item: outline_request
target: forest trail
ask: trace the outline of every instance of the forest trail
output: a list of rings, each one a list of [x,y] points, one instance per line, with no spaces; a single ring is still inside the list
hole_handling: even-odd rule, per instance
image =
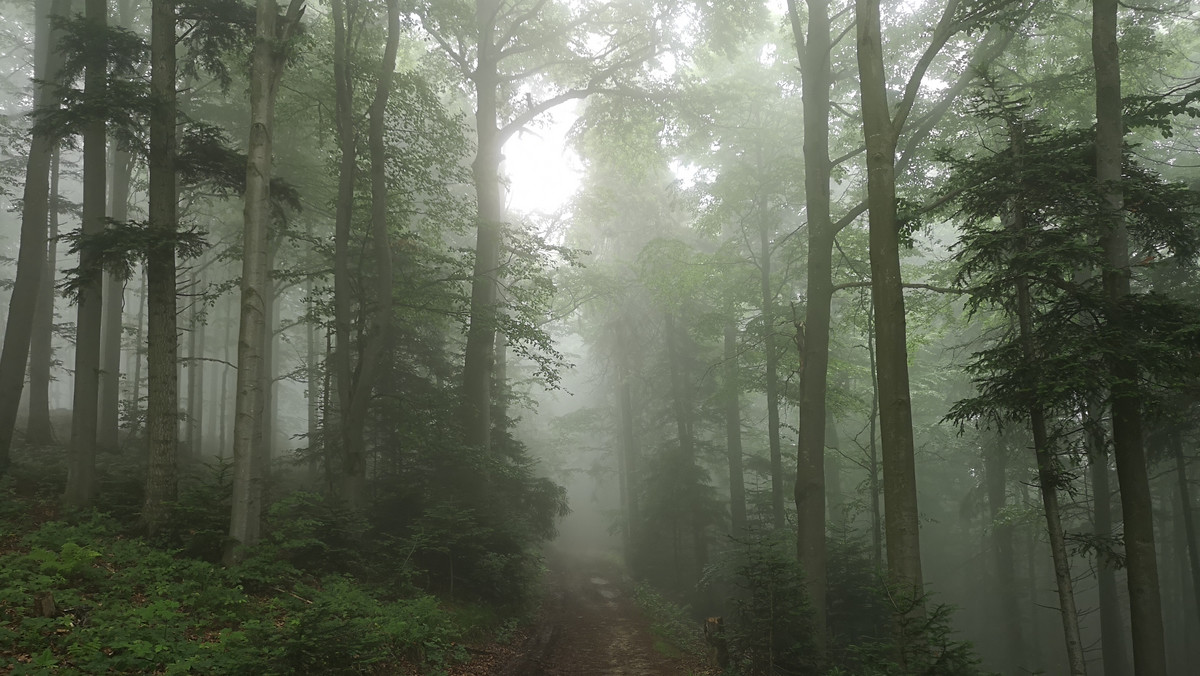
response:
[[[581,558],[557,553],[550,558],[546,594],[538,623],[520,655],[498,672],[502,676],[682,676],[702,673],[703,656],[670,657],[657,650],[649,621],[634,603],[631,586],[617,565],[599,558]]]

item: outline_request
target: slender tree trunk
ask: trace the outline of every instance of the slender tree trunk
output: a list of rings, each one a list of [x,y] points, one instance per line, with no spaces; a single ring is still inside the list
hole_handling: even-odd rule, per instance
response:
[[[231,356],[233,318],[231,305],[226,312],[223,346],[223,358],[226,363],[222,369],[219,409],[219,425],[218,456],[223,459],[228,449],[227,437],[230,427],[227,414],[230,395],[229,380]]]
[[[388,21],[385,47],[374,97],[369,108],[368,140],[371,180],[371,235],[375,264],[374,309],[368,343],[363,350],[362,359],[363,383],[359,385],[364,409],[368,408],[372,390],[378,381],[378,375],[384,368],[384,349],[391,341],[394,278],[388,217],[387,150],[385,139],[388,103],[391,94],[400,34],[401,9],[399,0],[387,0]],[[359,483],[358,492],[365,497],[366,470],[365,462],[355,481]]]
[[[95,492],[95,470],[97,437],[102,305],[102,274],[97,267],[97,255],[85,247],[80,253],[80,267],[82,271],[77,303],[74,385],[72,403],[72,432],[68,460],[68,474],[63,503],[73,507],[85,507],[93,501]],[[81,231],[86,236],[98,234],[105,229],[106,203],[107,146],[106,123],[102,118],[88,122],[83,131],[83,150],[84,168]],[[86,99],[98,101],[105,97],[107,81],[107,62],[105,53],[89,54],[84,79],[84,91]],[[86,19],[97,34],[107,27],[107,0],[85,0]]]
[[[1135,674],[1139,676],[1165,676],[1167,671],[1152,512],[1152,501],[1142,437],[1137,364],[1128,355],[1116,354],[1110,359],[1114,383],[1111,395],[1113,442],[1122,507]],[[1110,322],[1120,322],[1120,307],[1130,292],[1130,274],[1127,235],[1123,214],[1122,164],[1124,135],[1121,104],[1120,60],[1117,39],[1118,0],[1094,0],[1093,6],[1092,49],[1096,78],[1096,168],[1105,220],[1102,242],[1108,264],[1103,274],[1103,284],[1110,307]]]
[[[55,440],[50,414],[50,386],[54,355],[55,281],[60,200],[58,195],[60,152],[57,146],[53,152],[51,166],[49,200],[49,233],[45,265],[38,294],[35,320],[29,348],[29,415],[26,433],[26,443],[32,446],[53,444]]]
[[[100,374],[100,381],[97,444],[100,449],[115,450],[119,445],[120,369],[123,322],[124,282],[109,274],[105,274],[103,281],[103,313],[101,333],[102,368]],[[127,151],[116,148],[114,143],[111,171],[110,214],[113,221],[122,222],[127,221],[133,158]]]
[[[899,587],[902,595],[913,597],[913,610],[922,608],[923,584],[921,566],[914,447],[907,361],[906,322],[899,258],[899,230],[896,217],[895,166],[896,133],[891,118],[886,94],[878,0],[856,0],[856,22],[863,122],[867,151],[870,256],[877,354],[888,570],[891,582]]]
[[[687,367],[679,345],[680,338],[673,314],[667,313],[665,320],[665,330],[673,400],[682,466],[687,471],[689,480],[696,475],[696,448],[692,418],[691,385]],[[707,560],[707,541],[704,534],[705,526],[694,487],[689,486],[689,523],[692,539],[696,580],[700,577]]]
[[[1126,645],[1127,635],[1125,631],[1115,569],[1110,556],[1099,555],[1096,564],[1101,634],[1101,647],[1105,676],[1129,676],[1130,668]],[[1100,538],[1111,538],[1113,534],[1111,503],[1112,491],[1110,487],[1108,460],[1102,424],[1098,416],[1099,405],[1090,401],[1084,414],[1087,437],[1089,461],[1093,488],[1093,533]]]
[[[354,121],[353,82],[349,68],[349,44],[353,41],[357,3],[353,0],[332,0],[334,30],[334,63],[337,129],[339,146],[339,178],[335,217],[334,302],[335,306],[334,329],[335,344],[333,371],[336,376],[343,483],[342,492],[345,498],[353,503],[362,493],[358,477],[365,477],[365,443],[361,421],[356,419],[357,412],[364,408],[358,401],[358,390],[353,363],[353,305],[350,257],[357,159],[357,146]]]
[[[1187,469],[1180,432],[1176,429],[1170,437],[1171,452],[1175,462],[1180,502],[1180,510],[1183,522],[1193,594],[1194,612],[1193,620],[1200,620],[1200,547],[1198,547],[1196,527],[1190,486],[1187,476]]]
[[[805,305],[804,338],[801,360],[801,396],[798,441],[798,472],[795,490],[797,511],[799,560],[805,571],[809,596],[815,608],[817,650],[823,653],[826,648],[826,576],[825,449],[826,403],[832,287],[832,254],[835,232],[831,217],[829,137],[830,91],[832,80],[830,60],[831,40],[827,0],[808,0],[808,41],[804,46],[796,0],[789,0],[789,14],[801,62],[804,123],[805,200],[808,226],[807,300]]]
[[[46,257],[50,180],[49,172],[56,139],[44,134],[34,134],[31,140],[22,200],[22,218],[16,276],[10,300],[3,346],[0,350],[0,474],[6,473],[10,463],[10,450],[25,378],[32,329]],[[35,48],[36,53],[35,77],[45,84],[36,85],[34,107],[39,110],[58,105],[54,97],[53,84],[62,66],[62,56],[54,46],[59,38],[58,33],[51,28],[50,16],[65,16],[68,4],[65,0],[55,0],[44,14],[39,14],[36,25]]]
[[[144,266],[139,275],[141,282],[138,294],[138,310],[132,354],[132,366],[129,370],[132,374],[132,379],[129,403],[129,411],[132,421],[130,432],[131,437],[136,436],[140,430],[140,410],[142,367],[142,354],[144,349],[145,327],[145,319],[148,291],[146,287],[147,283],[147,272]]]
[[[496,41],[495,19],[499,9],[499,0],[476,0],[476,10],[478,42],[476,67],[472,75],[475,84],[477,103],[476,116],[477,154],[472,166],[478,207],[477,232],[470,311],[463,374],[463,405],[465,436],[467,443],[488,449],[490,445],[491,423],[491,389],[494,354],[494,333],[497,327],[497,281],[499,273],[504,207],[501,195],[499,168],[503,144],[498,125],[498,90],[501,83],[498,71],[501,54]]]
[[[1022,625],[1016,585],[1013,524],[1002,516],[1007,503],[1007,477],[1008,449],[1002,438],[997,437],[984,454],[985,472],[992,535],[991,539],[995,564],[997,586],[995,590],[1000,612],[994,623],[1004,628],[1006,654],[1004,664],[1006,673],[1017,673],[1023,665],[1021,658],[1023,646]]]
[[[747,529],[746,500],[745,496],[741,424],[739,372],[737,345],[737,329],[732,322],[727,322],[724,329],[724,343],[725,391],[727,455],[729,474],[731,525],[731,533],[736,538],[746,537]]]
[[[177,229],[176,146],[176,24],[174,0],[155,0],[152,4],[152,65],[151,84],[155,105],[151,112],[151,131],[149,163],[149,222],[155,232],[157,245],[149,251],[146,259],[147,359],[147,403],[146,423],[149,465],[142,518],[148,532],[154,533],[166,522],[169,504],[177,498],[177,486],[179,389],[178,385],[177,280],[174,237]]]
[[[1023,384],[1029,392],[1035,393],[1027,410],[1038,472],[1038,479],[1058,593],[1059,609],[1064,635],[1068,667],[1072,676],[1085,676],[1086,666],[1073,589],[1073,581],[1060,512],[1057,488],[1059,484],[1057,462],[1051,450],[1044,409],[1036,394],[1041,391],[1037,381],[1040,358],[1033,339],[1033,305],[1028,278],[1020,273],[1015,280],[1017,303],[1018,335],[1023,363],[1031,366],[1031,381]],[[1009,131],[1011,148],[1017,181],[1023,181],[1023,131],[1016,125],[1011,125]],[[1028,254],[1023,240],[1026,215],[1019,199],[1013,206],[1008,226],[1016,235],[1021,254]]]
[[[620,464],[624,469],[626,476],[624,510],[625,514],[626,538],[625,562],[627,566],[637,572],[636,548],[638,539],[640,483],[638,479],[639,461],[636,443],[635,422],[632,388],[632,369],[629,363],[629,358],[631,346],[628,334],[629,324],[623,317],[617,328],[618,401],[620,424],[620,452],[623,460]]]
[[[1029,411],[1030,423],[1037,465],[1039,485],[1053,563],[1059,602],[1059,611],[1064,633],[1068,667],[1072,676],[1084,676],[1086,668],[1073,590],[1073,582],[1060,513],[1057,491],[1058,473],[1055,460],[1049,448],[1049,441],[1044,413],[1039,404],[1032,404]],[[1018,303],[1025,363],[1033,363],[1037,360],[1030,337],[1032,325],[1030,296],[1027,281],[1022,278],[1018,280]]]
[[[771,471],[771,511],[773,527],[779,530],[785,526],[784,487],[780,427],[778,383],[778,356],[775,342],[774,295],[771,280],[771,264],[772,252],[769,220],[763,212],[763,204],[757,204],[760,220],[760,250],[759,255],[761,310],[765,361],[765,384],[767,403],[769,452]]]
[[[307,319],[305,323],[306,343],[306,402],[307,406],[306,427],[306,434],[308,449],[310,453],[318,447],[319,417],[319,383],[320,375],[316,312],[313,284],[311,278],[306,284],[307,288],[306,295],[309,300],[308,304]]]
[[[826,422],[825,443],[827,450],[834,450],[834,455],[827,457],[824,464],[827,510],[832,516],[832,526],[839,534],[847,531],[847,497],[844,491],[842,473],[842,463],[840,459],[840,449],[836,421],[832,411],[827,406],[826,413]]]
[[[492,435],[492,450],[501,452],[505,451],[506,429],[508,422],[508,407],[510,393],[508,387],[508,346],[507,335],[502,329],[498,329],[495,334],[493,380],[492,389],[493,410],[491,417],[493,426]]]
[[[265,463],[262,452],[254,446],[254,436],[263,412],[262,376],[265,369],[263,350],[267,319],[265,302],[270,282],[268,266],[268,234],[270,215],[270,181],[272,170],[272,141],[275,98],[286,57],[284,50],[300,20],[304,0],[291,0],[286,14],[280,22],[274,0],[257,0],[256,29],[250,76],[250,126],[244,216],[243,260],[238,347],[237,389],[233,438],[234,482],[229,544],[224,555],[227,564],[240,560],[244,547],[256,544],[260,537]]]
[[[205,418],[205,378],[208,365],[205,356],[206,346],[207,320],[202,317],[197,327],[196,348],[193,364],[196,369],[195,375],[196,381],[196,404],[192,413],[194,415],[193,436],[191,442],[193,458],[201,459],[206,455],[203,451],[204,444],[203,425]]]
[[[200,456],[197,444],[197,427],[199,422],[197,401],[201,395],[198,371],[202,366],[198,351],[200,326],[198,303],[199,299],[192,295],[188,317],[187,349],[185,366],[187,370],[187,395],[184,444],[180,444],[184,449],[181,454],[195,462]],[[198,286],[198,280],[194,267],[189,275],[188,288],[193,295]]]

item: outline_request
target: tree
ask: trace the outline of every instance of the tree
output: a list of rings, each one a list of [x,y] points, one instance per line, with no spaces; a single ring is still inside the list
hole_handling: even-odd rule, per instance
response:
[[[1114,381],[1111,399],[1113,445],[1120,490],[1126,552],[1134,669],[1137,676],[1165,676],[1167,669],[1155,544],[1151,495],[1142,436],[1137,363],[1127,355],[1113,354],[1109,361]],[[1123,218],[1122,162],[1124,133],[1122,114],[1120,61],[1117,39],[1118,0],[1097,0],[1093,2],[1092,51],[1096,81],[1096,179],[1103,198],[1101,244],[1107,257],[1102,279],[1112,319],[1121,322],[1121,307],[1130,293],[1128,235]]]
[[[333,7],[335,39],[335,78],[340,169],[335,241],[335,335],[337,340],[336,365],[344,478],[343,497],[353,505],[361,507],[365,498],[367,459],[363,433],[373,388],[381,369],[392,321],[393,278],[388,219],[387,147],[384,138],[386,118],[400,36],[400,14],[397,0],[388,0],[386,42],[373,98],[368,111],[369,122],[368,145],[370,156],[370,231],[376,266],[370,326],[361,336],[358,362],[352,366],[350,243],[355,177],[357,170],[354,126],[353,79],[349,61],[349,44],[356,41],[353,31],[357,20],[361,31],[367,10],[358,3],[335,0]]]
[[[278,17],[276,4],[271,0],[257,0],[256,27],[250,74],[250,97],[251,109],[245,193],[243,257],[238,345],[238,362],[233,440],[234,488],[230,527],[230,544],[226,547],[225,559],[228,564],[241,559],[243,547],[256,544],[261,536],[261,518],[266,459],[254,443],[255,429],[264,407],[262,372],[266,368],[263,357],[267,318],[264,304],[269,280],[267,236],[271,212],[270,205],[273,125],[276,94],[286,61],[289,42],[299,29],[304,7],[304,0],[291,0],[284,15]]]
[[[168,503],[175,500],[177,491],[178,423],[178,369],[176,241],[177,215],[176,158],[176,0],[154,0],[152,5],[151,46],[151,93],[152,99],[149,160],[149,229],[154,234],[153,245],[146,253],[148,406],[147,415],[148,463],[146,493],[142,518],[148,531],[153,534],[166,520]]]
[[[31,335],[47,252],[47,222],[50,198],[50,168],[56,139],[50,129],[34,129],[30,145],[23,192],[20,243],[16,277],[10,302],[2,351],[0,351],[0,473],[6,472],[10,462],[10,452],[20,399],[24,384]],[[34,99],[35,110],[42,111],[59,105],[53,90],[64,60],[57,46],[59,32],[51,30],[52,17],[65,16],[69,5],[68,0],[57,0],[52,3],[41,3],[46,12],[39,13],[35,38],[35,75],[38,79]]]
[[[65,504],[76,507],[87,506],[95,496],[95,457],[97,441],[102,301],[102,275],[95,250],[84,246],[80,252],[80,279],[78,285],[71,437],[68,459],[68,478],[64,496]],[[83,206],[80,229],[82,237],[94,236],[104,230],[106,221],[107,123],[105,117],[94,115],[86,121],[83,132],[84,151]],[[106,95],[108,72],[106,33],[108,0],[85,0],[86,18],[91,35],[87,46],[84,95],[90,102],[99,102]]]

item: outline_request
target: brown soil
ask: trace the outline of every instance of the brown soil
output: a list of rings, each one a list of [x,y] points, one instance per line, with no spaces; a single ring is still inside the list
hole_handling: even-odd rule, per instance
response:
[[[682,676],[705,673],[703,656],[668,657],[655,648],[655,639],[649,624],[633,601],[631,585],[617,565],[599,559],[581,559],[558,555],[550,559],[551,571],[548,576],[546,596],[538,623],[516,656],[495,673],[501,676]]]

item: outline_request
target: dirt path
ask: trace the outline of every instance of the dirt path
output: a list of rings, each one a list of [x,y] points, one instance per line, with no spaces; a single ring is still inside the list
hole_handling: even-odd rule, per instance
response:
[[[556,555],[551,561],[546,598],[538,625],[518,656],[499,672],[503,676],[683,676],[702,673],[703,659],[676,659],[665,656],[654,648],[655,639],[646,620],[632,600],[632,592],[617,566],[600,560],[582,560]]]

